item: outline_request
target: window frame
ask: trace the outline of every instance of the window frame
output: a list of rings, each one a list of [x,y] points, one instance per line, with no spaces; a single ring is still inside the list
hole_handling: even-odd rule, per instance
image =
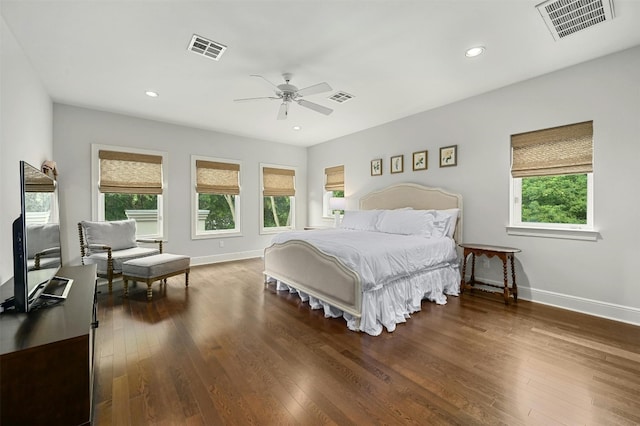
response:
[[[323,213],[322,215],[323,219],[333,219],[334,217],[329,206],[329,200],[333,195],[333,191],[327,191],[323,189],[323,200],[322,204],[323,208]]]
[[[273,234],[296,229],[296,208],[295,204],[296,196],[290,196],[290,212],[291,218],[289,226],[271,227],[265,228],[264,223],[264,168],[276,168],[289,170],[293,170],[296,176],[298,172],[297,167],[291,166],[271,164],[264,163],[260,163],[259,176],[259,233],[262,235]],[[296,177],[294,174],[293,184],[296,189]]]
[[[335,216],[329,206],[329,200],[333,195],[334,190],[326,191],[327,177],[327,170],[332,169],[338,167],[343,167],[343,181],[344,179],[344,165],[339,165],[334,166],[330,167],[323,168],[323,184],[322,191],[323,189],[322,208],[322,219],[329,219],[334,220]],[[342,191],[344,192],[344,182]]]
[[[241,195],[235,195],[235,215],[236,219],[235,223],[236,227],[234,229],[216,230],[204,231],[199,233],[197,228],[199,199],[199,194],[196,190],[197,176],[196,162],[199,160],[206,161],[227,163],[239,165],[240,169],[238,172],[238,184],[240,187],[240,192],[242,192],[242,162],[238,160],[227,159],[196,155],[191,155],[191,198],[192,202],[191,209],[191,236],[192,240],[207,239],[242,236],[241,219]]]
[[[597,239],[599,234],[594,227],[594,203],[593,199],[594,177],[594,172],[587,173],[587,224],[581,224],[555,223],[523,222],[521,219],[522,207],[522,178],[515,178],[510,176],[510,200],[509,224],[506,228],[509,235],[528,236],[585,240],[589,240],[593,241]]]
[[[168,167],[168,152],[162,151],[143,149],[110,145],[92,144],[91,155],[92,206],[92,220],[97,221],[105,221],[105,200],[104,193],[100,192],[99,187],[100,167],[99,150],[106,150],[128,153],[154,155],[162,157],[162,194],[157,194],[157,213],[159,234],[137,234],[135,238],[158,238],[166,241],[168,234],[168,221],[165,217],[164,212],[168,211],[168,195],[169,189],[167,175],[166,171]]]
[[[593,120],[579,122],[510,135],[510,153],[511,161],[509,187],[509,224],[506,231],[510,235],[537,236],[542,237],[596,240],[599,235],[594,226],[594,170],[593,166],[594,144],[594,131]],[[531,177],[554,176],[566,176],[574,174],[587,174],[587,198],[586,202],[587,216],[586,224],[570,223],[556,223],[522,222],[522,179]]]

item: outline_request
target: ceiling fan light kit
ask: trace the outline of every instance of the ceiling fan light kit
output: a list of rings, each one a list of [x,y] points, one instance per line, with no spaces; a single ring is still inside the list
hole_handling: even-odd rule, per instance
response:
[[[260,75],[252,75],[250,76],[260,78],[270,85],[274,91],[274,96],[235,99],[234,101],[239,102],[265,99],[276,100],[282,100],[277,117],[278,120],[285,120],[288,116],[289,106],[293,101],[299,105],[325,115],[331,114],[333,110],[302,98],[304,97],[333,90],[327,82],[320,83],[300,89],[290,83],[292,77],[292,73],[284,73],[282,76],[286,83],[277,85]]]

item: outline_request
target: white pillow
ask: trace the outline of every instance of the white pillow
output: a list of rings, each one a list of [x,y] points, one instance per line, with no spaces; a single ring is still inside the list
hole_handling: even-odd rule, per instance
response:
[[[376,231],[376,224],[381,211],[379,210],[346,210],[339,228],[366,231]]]
[[[441,210],[436,210],[436,218],[442,218],[443,216],[446,221],[445,229],[445,233],[448,237],[453,238],[455,231],[456,226],[459,215],[460,209],[456,208]]]
[[[414,235],[426,237],[430,237],[435,234],[444,234],[444,224],[440,225],[436,222],[435,211],[419,210],[386,210],[381,213],[377,223],[377,229],[381,232],[405,235]],[[442,227],[439,231],[438,227]]]

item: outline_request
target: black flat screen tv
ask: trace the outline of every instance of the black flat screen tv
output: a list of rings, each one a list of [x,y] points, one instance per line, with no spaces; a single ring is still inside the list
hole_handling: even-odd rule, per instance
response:
[[[21,212],[19,217],[13,222],[14,288],[14,294],[13,299],[3,302],[5,309],[12,306],[18,312],[29,312],[36,302],[45,292],[47,286],[56,275],[62,264],[61,259],[61,252],[58,208],[58,200],[55,180],[46,175],[24,161],[20,161],[20,196]]]

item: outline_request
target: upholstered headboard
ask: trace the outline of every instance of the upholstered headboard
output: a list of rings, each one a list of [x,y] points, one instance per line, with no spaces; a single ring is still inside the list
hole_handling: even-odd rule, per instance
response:
[[[414,209],[425,210],[432,209],[441,210],[455,208],[461,209],[459,215],[454,236],[455,242],[462,242],[463,206],[462,196],[459,194],[451,193],[439,188],[435,188],[411,183],[394,184],[386,188],[369,193],[360,198],[359,207],[362,210],[385,209],[394,209],[406,207],[410,207]]]

